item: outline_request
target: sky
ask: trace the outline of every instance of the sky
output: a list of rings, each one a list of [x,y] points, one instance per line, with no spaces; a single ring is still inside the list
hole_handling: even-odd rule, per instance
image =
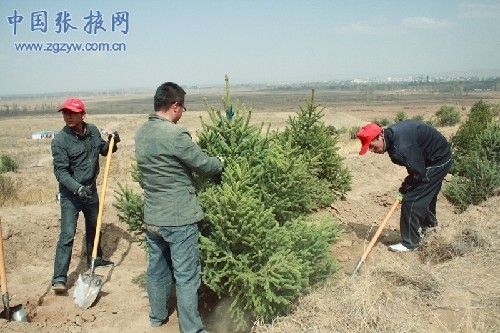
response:
[[[223,85],[226,73],[232,84],[244,84],[379,78],[403,76],[431,76],[443,73],[476,70],[500,70],[500,0],[421,0],[417,1],[395,0],[287,0],[182,0],[105,0],[70,1],[66,0],[0,0],[0,95],[131,89],[154,89],[163,82],[172,81],[184,86]],[[98,48],[110,47],[109,52]]]

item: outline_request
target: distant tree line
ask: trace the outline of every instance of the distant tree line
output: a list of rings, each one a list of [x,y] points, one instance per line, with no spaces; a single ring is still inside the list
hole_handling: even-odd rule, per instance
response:
[[[500,77],[488,79],[466,78],[462,80],[456,79],[445,81],[435,81],[427,79],[421,79],[403,82],[366,82],[358,83],[350,81],[333,81],[281,84],[271,85],[249,86],[257,95],[263,92],[298,92],[314,90],[340,91],[348,93],[342,95],[341,100],[336,97],[335,102],[353,102],[362,100],[375,101],[395,101],[412,98],[425,98],[429,96],[440,97],[439,94],[457,97],[469,96],[469,93],[479,91],[500,91]],[[134,114],[151,112],[152,107],[150,98],[136,98],[128,100],[118,100],[86,103],[87,108],[94,114]],[[32,106],[18,105],[14,96],[0,96],[0,117],[50,114],[54,113],[59,105],[52,103],[31,104]],[[119,95],[119,93],[94,93],[101,96],[112,96]],[[197,101],[191,101],[193,107],[204,107]],[[89,92],[85,92],[77,96],[90,96]],[[33,96],[21,96],[29,101]],[[251,95],[246,94],[245,99],[252,99]]]
[[[53,113],[56,107],[56,105],[43,103],[32,106],[20,106],[16,103],[9,104],[5,103],[0,105],[0,116],[16,116],[32,114],[42,114]]]
[[[500,91],[500,77],[484,79],[463,78],[463,80],[457,79],[446,81],[433,81],[426,79],[398,82],[368,82],[338,81],[311,82],[303,83],[296,83],[273,85],[269,86],[265,89],[285,91],[297,91],[305,89],[318,88],[330,89],[346,91],[358,91],[364,94],[369,94],[375,91],[396,91],[400,90],[425,91],[443,93],[465,93],[479,90],[482,91]]]

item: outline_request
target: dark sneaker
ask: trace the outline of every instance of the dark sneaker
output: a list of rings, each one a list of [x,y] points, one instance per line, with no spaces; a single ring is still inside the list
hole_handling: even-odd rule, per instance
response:
[[[57,282],[52,285],[52,290],[56,293],[58,294],[65,293],[67,290],[65,283],[61,282]]]
[[[99,258],[94,261],[94,267],[105,267],[112,266],[115,264],[111,261]],[[91,263],[88,263],[88,268],[91,268]]]

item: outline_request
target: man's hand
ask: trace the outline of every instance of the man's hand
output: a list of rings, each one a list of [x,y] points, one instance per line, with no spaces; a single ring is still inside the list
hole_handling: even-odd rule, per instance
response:
[[[121,141],[119,135],[117,131],[112,132],[114,133],[108,135],[108,143],[111,139],[112,135],[114,135],[114,143],[116,144],[120,142]]]
[[[212,181],[213,181],[215,185],[221,185],[222,181],[222,174],[224,170],[223,167],[219,174],[218,173],[212,176]]]
[[[403,194],[400,192],[399,191],[396,195],[396,199],[400,201],[401,203],[403,199]]]
[[[92,191],[89,186],[80,186],[77,191],[78,196],[83,200],[87,200],[92,198]]]
[[[112,136],[114,136],[114,143],[112,153],[115,153],[118,149],[117,143],[118,143],[121,141],[119,135],[117,131],[112,132],[114,133],[108,135],[108,140],[104,146],[101,152],[102,155],[107,155],[109,150],[109,147]]]

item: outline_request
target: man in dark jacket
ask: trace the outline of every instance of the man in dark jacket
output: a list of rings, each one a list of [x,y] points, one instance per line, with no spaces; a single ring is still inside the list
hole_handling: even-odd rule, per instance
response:
[[[398,192],[398,197],[402,203],[400,221],[400,230],[402,242],[389,246],[389,250],[396,252],[404,252],[416,250],[425,231],[429,228],[437,226],[436,211],[436,201],[444,179],[451,167],[452,161],[450,146],[445,137],[433,127],[421,122],[413,120],[404,120],[384,129],[377,124],[372,123],[365,126],[356,134],[363,144],[359,154],[363,155],[369,150],[378,154],[388,153],[393,163],[407,168],[408,175],[404,180]]]
[[[78,215],[82,211],[85,218],[85,236],[88,266],[90,267],[99,207],[99,199],[96,185],[96,181],[99,170],[99,155],[106,156],[108,152],[110,135],[107,142],[102,139],[99,131],[95,125],[84,122],[86,113],[84,104],[80,99],[72,98],[66,100],[58,111],[62,113],[66,125],[55,137],[51,144],[54,172],[56,178],[59,184],[59,188],[61,212],[61,229],[55,255],[54,270],[52,281],[53,290],[57,293],[62,293],[66,292],[67,275],[71,258],[74,239],[76,231]],[[108,266],[114,263],[102,258],[102,251],[99,243],[97,257],[94,263],[95,266]],[[115,131],[115,143],[119,142],[120,138]],[[113,152],[118,148],[115,144]]]
[[[149,316],[150,322],[153,327],[161,326],[168,319],[167,304],[175,281],[180,332],[193,332],[206,333],[201,320],[198,307],[198,289],[201,282],[200,273],[201,269],[198,245],[198,223],[205,216],[198,201],[193,181],[193,172],[204,174],[218,174],[222,172],[223,163],[221,158],[209,156],[194,142],[186,129],[176,125],[185,110],[184,101],[185,91],[175,83],[167,82],[159,86],[154,97],[154,114],[149,115],[148,120],[138,129],[135,139],[135,154],[144,191],[144,218],[148,248],[147,290],[151,308]]]

